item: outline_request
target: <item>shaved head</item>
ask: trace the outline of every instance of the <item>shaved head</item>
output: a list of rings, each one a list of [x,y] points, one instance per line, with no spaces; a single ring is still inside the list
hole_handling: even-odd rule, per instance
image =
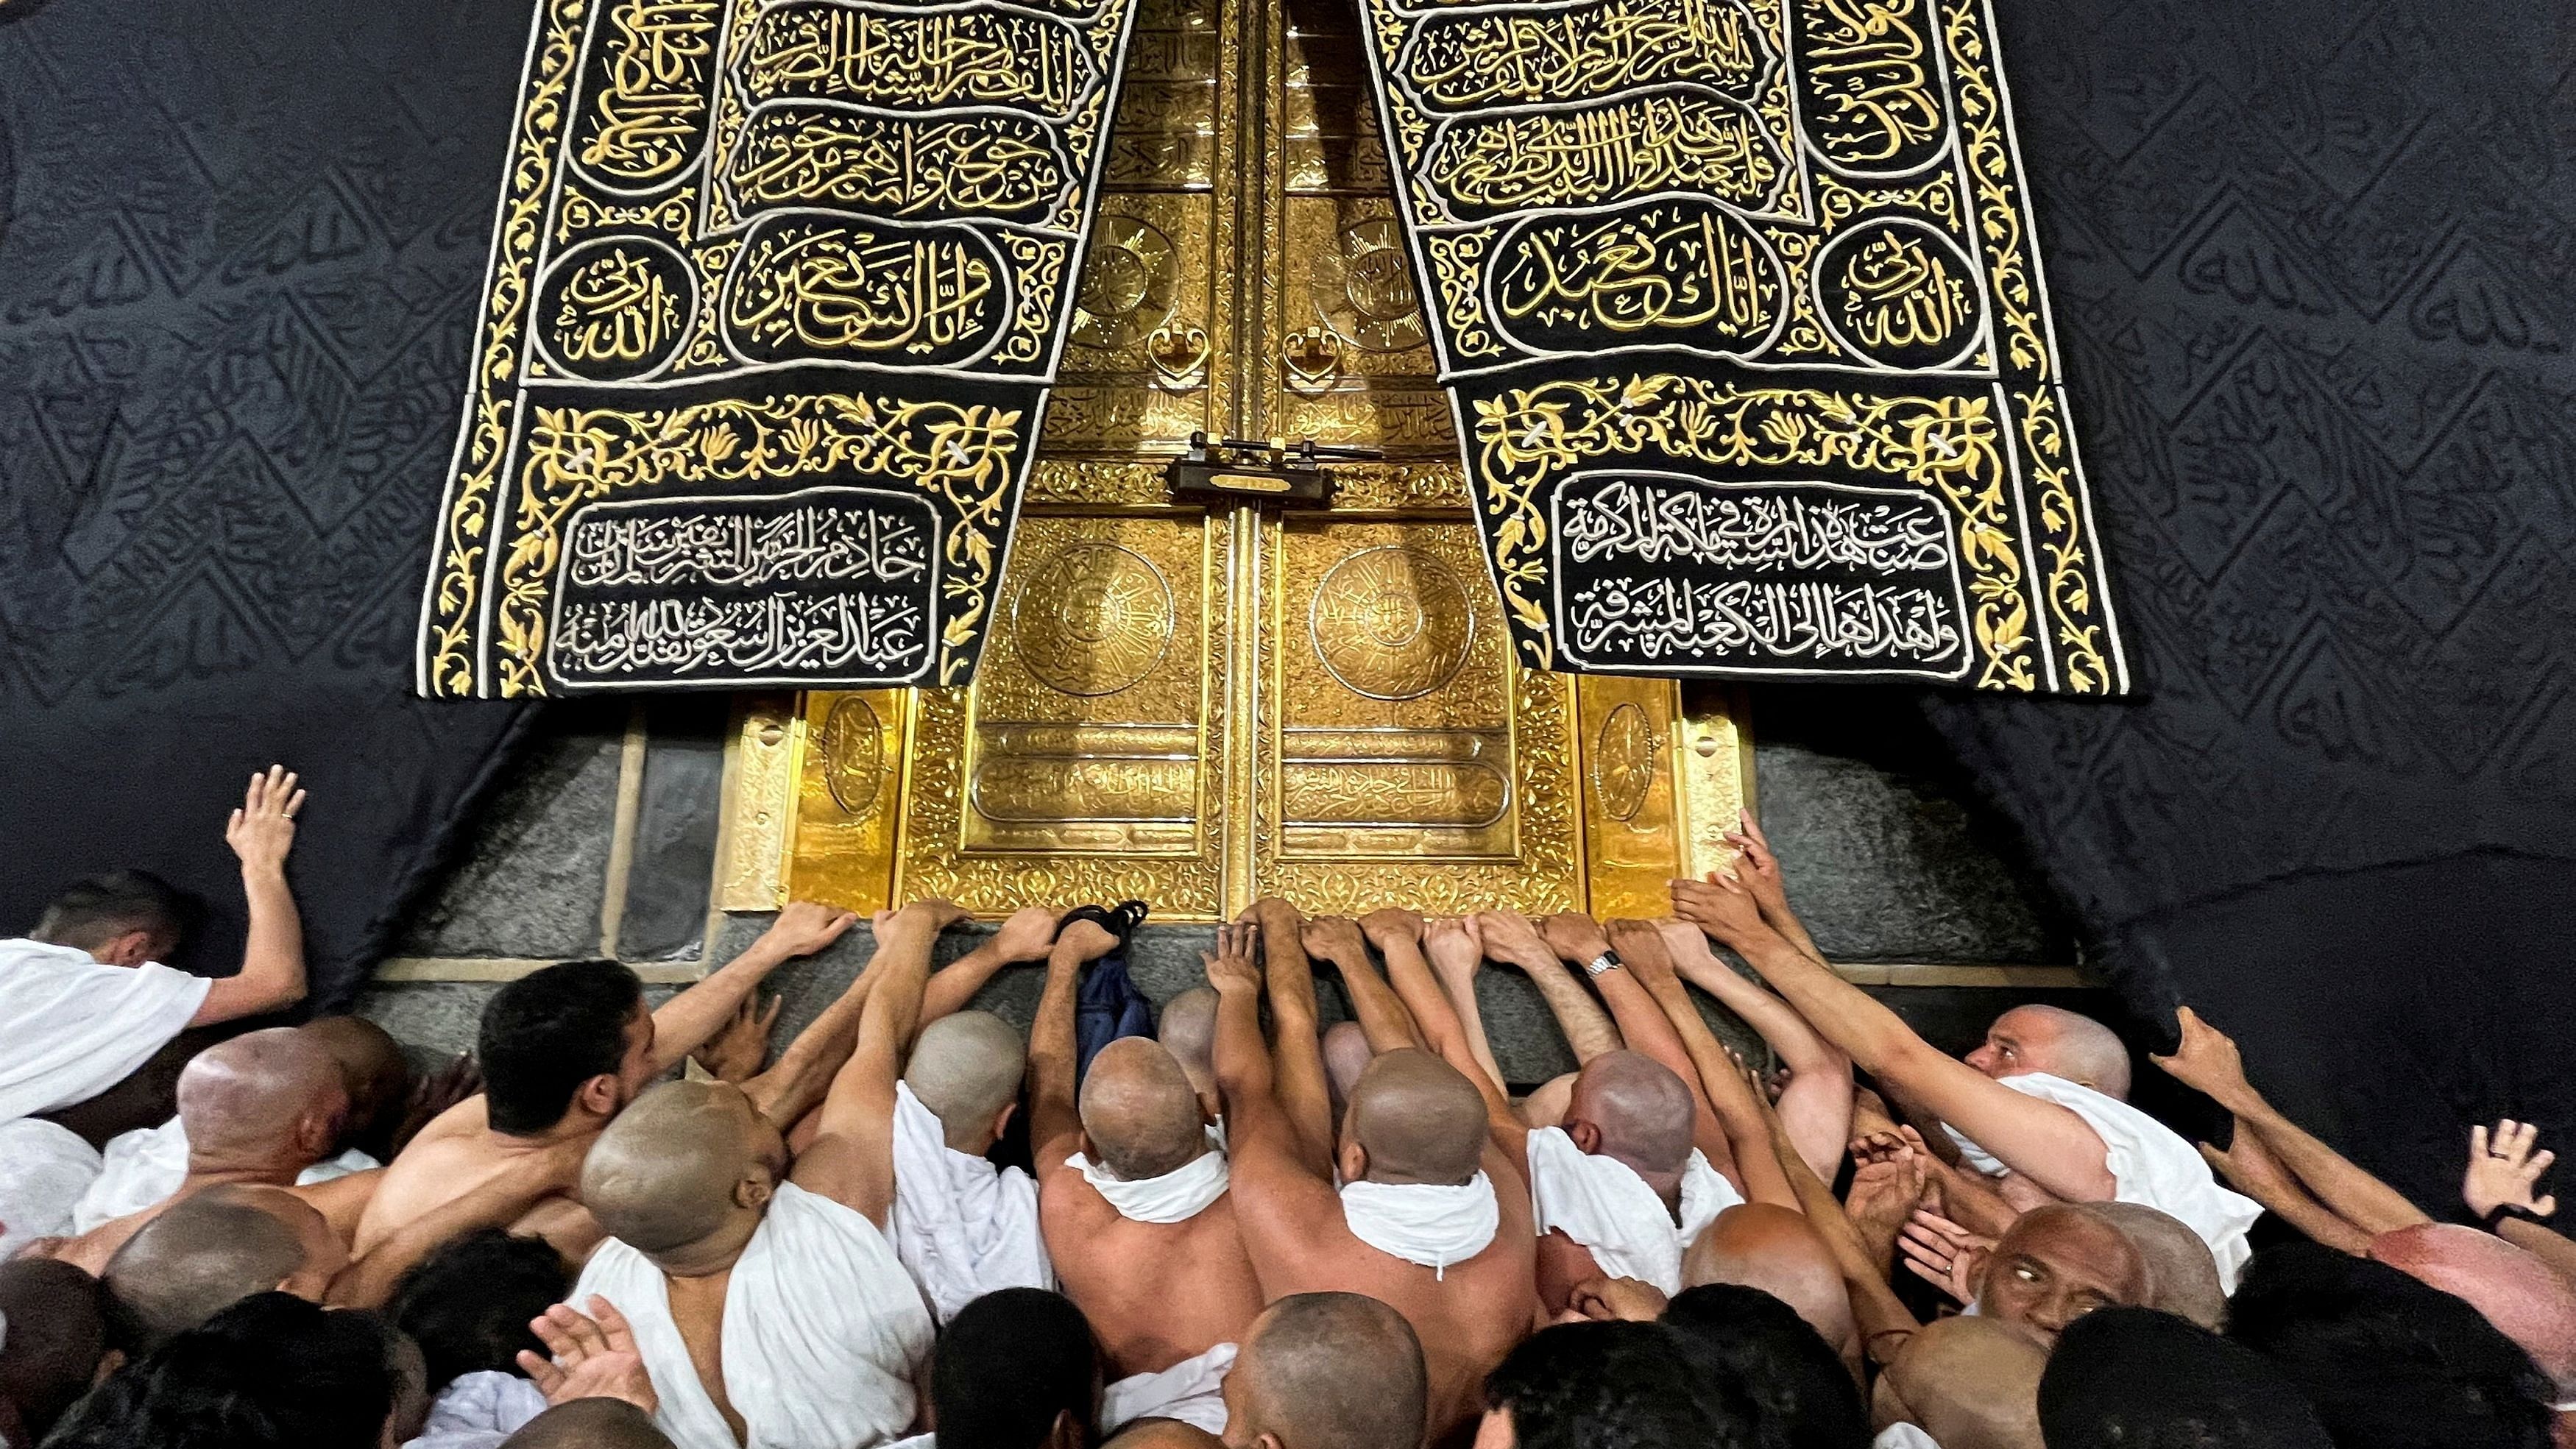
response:
[[[2078,1083],[2125,1102],[2131,1086],[2131,1067],[2127,1049],[2114,1032],[2094,1019],[2050,1005],[2030,1004],[2003,1013],[1989,1030],[1987,1043],[1966,1059],[1985,1073],[1998,1078],[2026,1072],[2040,1072]]]
[[[1173,996],[1163,1005],[1158,1024],[1158,1039],[1190,1077],[1195,1091],[1212,1095],[1216,1089],[1212,1058],[1218,1001],[1217,993],[1211,988],[1199,985]]]
[[[1690,1245],[1683,1263],[1684,1288],[1714,1283],[1736,1284],[1765,1291],[1794,1309],[1839,1354],[1856,1343],[1855,1321],[1840,1269],[1831,1249],[1800,1212],[1776,1205],[1746,1203],[1727,1209]]]
[[[1346,1108],[1350,1093],[1374,1056],[1364,1029],[1356,1021],[1342,1021],[1326,1029],[1319,1040],[1330,1098],[1337,1114]]]
[[[2100,1202],[2080,1205],[2083,1210],[2110,1223],[2128,1238],[2146,1264],[2149,1296],[2143,1305],[2176,1315],[2215,1332],[2224,1322],[2226,1298],[2215,1260],[2205,1241],[2187,1225],[2171,1215],[2142,1203]]]
[[[2378,1235],[2370,1245],[2369,1256],[2471,1304],[2498,1330],[2527,1352],[2563,1394],[2576,1394],[2576,1289],[2535,1254],[2489,1233],[2457,1224],[2426,1223]]]
[[[1345,1163],[1345,1175],[1378,1182],[1453,1185],[1469,1182],[1479,1169],[1488,1134],[1483,1096],[1456,1069],[1424,1051],[1407,1048],[1376,1055],[1353,1088],[1344,1123],[1343,1153],[1355,1146],[1366,1154],[1361,1172],[1354,1174]]]
[[[2106,1306],[2142,1306],[2150,1293],[2146,1261],[2128,1237],[2108,1220],[2072,1204],[2052,1204],[2026,1211],[2014,1220],[1989,1257],[1979,1296],[1981,1314],[2029,1335],[2044,1347],[2053,1345],[2060,1331],[2089,1311]]]
[[[348,1111],[348,1092],[338,1061],[317,1040],[300,1029],[276,1028],[251,1032],[214,1045],[190,1060],[176,1086],[178,1111],[190,1145],[192,1168],[267,1165],[290,1161],[298,1168],[324,1156]]]
[[[1110,1041],[1094,1058],[1080,1089],[1079,1110],[1083,1129],[1100,1162],[1118,1179],[1137,1180],[1161,1176],[1199,1157],[1209,1146],[1199,1100],[1180,1063],[1153,1038],[1131,1037]]]
[[[109,1290],[130,1312],[148,1346],[198,1326],[241,1299],[298,1283],[298,1296],[319,1299],[307,1267],[320,1267],[323,1286],[345,1260],[345,1249],[331,1262],[337,1243],[316,1211],[291,1195],[271,1189],[217,1188],[188,1197],[154,1216],[112,1256],[102,1277]]]
[[[1878,1383],[1873,1406],[1873,1427],[1881,1430],[1897,1421],[1911,1422],[1923,1428],[1944,1449],[2044,1449],[2037,1404],[2038,1387],[2047,1363],[2047,1351],[1987,1318],[1964,1316],[1938,1320],[1911,1337]]]
[[[1136,1422],[1104,1441],[1103,1449],[1223,1449],[1223,1439],[1193,1425],[1174,1419],[1150,1418]]]
[[[1026,1045],[1018,1031],[988,1011],[960,1011],[927,1025],[918,1037],[902,1079],[941,1122],[950,1147],[979,1154],[990,1145],[1002,1112],[1017,1100],[1025,1069]]]
[[[545,1410],[501,1443],[500,1449],[672,1449],[672,1443],[642,1410],[622,1400],[603,1398],[579,1398]]]
[[[1420,1343],[1409,1323],[1394,1309],[1375,1299],[1342,1291],[1291,1295],[1273,1304],[1252,1323],[1223,1391],[1229,1414],[1226,1442],[1243,1449],[1269,1434],[1285,1449],[1407,1449],[1421,1441],[1426,1411],[1427,1379]]]
[[[649,1255],[667,1253],[714,1237],[747,1212],[754,1223],[786,1166],[783,1145],[739,1089],[723,1083],[679,1081],[655,1084],[610,1122],[585,1158],[580,1197],[608,1233]]]
[[[1566,1116],[1569,1131],[1588,1124],[1599,1137],[1586,1150],[1622,1162],[1642,1173],[1669,1174],[1681,1171],[1692,1149],[1695,1106],[1688,1086],[1670,1069],[1641,1053],[1623,1050],[1602,1053],[1585,1064],[1575,1081]]]

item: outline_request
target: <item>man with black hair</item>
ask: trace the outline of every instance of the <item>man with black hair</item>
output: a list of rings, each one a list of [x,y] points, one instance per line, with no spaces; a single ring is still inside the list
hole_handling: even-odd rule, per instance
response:
[[[65,1449],[306,1449],[378,1449],[401,1414],[404,1384],[397,1336],[372,1312],[329,1312],[285,1293],[264,1293],[235,1304],[200,1327],[182,1333],[116,1372],[60,1424],[47,1444]]]
[[[1761,1411],[1702,1335],[1666,1323],[1579,1322],[1546,1328],[1519,1345],[1486,1380],[1484,1414],[1474,1449],[1590,1449],[1613,1443],[1639,1449],[1697,1449],[1701,1446],[1781,1443],[1763,1435]],[[1866,1438],[1846,1441],[1847,1449],[1859,1449]]]
[[[5,1342],[0,1342],[0,1443],[31,1446],[41,1441],[57,1421],[91,1386],[108,1347],[112,1302],[100,1281],[66,1264],[39,1258],[0,1263],[0,1323],[6,1323]]]
[[[2551,1442],[2552,1384],[2533,1359],[2466,1302],[2389,1266],[2308,1241],[2269,1247],[2251,1261],[2229,1306],[2227,1337],[2262,1354],[2308,1397],[2338,1449],[2542,1449]]]
[[[2065,1331],[2040,1380],[2037,1403],[2047,1449],[2329,1449],[2333,1443],[2310,1404],[2282,1374],[2259,1355],[2172,1314],[2139,1307],[2111,1307],[2092,1314]]]
[[[1760,1289],[1732,1284],[1709,1284],[1685,1290],[1671,1301],[1660,1321],[1698,1339],[1753,1404],[1762,1426],[1749,1442],[1780,1445],[1787,1449],[1841,1449],[1868,1439],[1868,1420],[1855,1381],[1837,1352],[1791,1305]]]
[[[455,1238],[405,1274],[397,1284],[385,1310],[392,1321],[422,1347],[429,1391],[435,1395],[461,1377],[482,1373],[517,1374],[516,1353],[543,1347],[528,1325],[569,1291],[574,1278],[559,1255],[542,1240],[515,1236],[492,1227]]]
[[[767,931],[733,961],[656,1009],[648,1010],[633,971],[614,961],[570,961],[541,969],[502,988],[484,1008],[477,1051],[486,1089],[430,1122],[387,1169],[359,1225],[353,1247],[363,1255],[403,1226],[501,1175],[513,1161],[569,1140],[592,1138],[650,1083],[723,1030],[759,983],[786,961],[822,950],[843,935],[857,918],[849,912],[802,902],[787,906]],[[514,1231],[542,1236],[576,1260],[602,1237],[598,1225],[577,1201],[556,1198],[512,1225]]]
[[[949,1320],[939,1340],[931,1373],[937,1449],[1086,1449],[1098,1441],[1105,1368],[1090,1326],[1082,1311],[1060,1293],[1015,1286],[974,1299]]]

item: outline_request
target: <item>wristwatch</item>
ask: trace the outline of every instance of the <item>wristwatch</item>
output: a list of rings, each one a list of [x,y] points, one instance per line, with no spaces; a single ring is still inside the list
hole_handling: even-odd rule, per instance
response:
[[[1624,964],[1614,951],[1606,950],[1585,964],[1584,969],[1589,976],[1598,977],[1611,970],[1619,968]]]

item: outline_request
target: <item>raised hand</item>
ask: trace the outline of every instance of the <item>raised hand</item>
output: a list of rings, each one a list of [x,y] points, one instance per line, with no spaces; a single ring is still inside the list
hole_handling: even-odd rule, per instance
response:
[[[2533,1124],[2506,1119],[2499,1121],[2491,1134],[2484,1126],[2472,1126],[2470,1152],[2462,1187],[2463,1201],[2482,1220],[2503,1208],[2517,1208],[2543,1218],[2555,1213],[2555,1195],[2533,1196],[2537,1182],[2555,1160],[2554,1151],[2533,1152],[2538,1128]]]
[[[1488,959],[1510,962],[1526,967],[1534,961],[1544,966],[1557,960],[1554,950],[1541,935],[1539,929],[1523,915],[1510,910],[1491,910],[1477,913],[1473,919]]]
[[[1475,916],[1433,918],[1425,924],[1423,935],[1425,953],[1435,971],[1453,994],[1460,983],[1471,983],[1485,960],[1485,950]]]
[[[773,1029],[783,1006],[784,996],[772,997],[765,1013],[761,1009],[756,990],[748,994],[722,1031],[692,1055],[702,1068],[724,1082],[741,1083],[758,1074],[767,1059]]]
[[[1365,963],[1367,959],[1367,946],[1359,925],[1346,917],[1329,915],[1310,918],[1299,928],[1297,939],[1310,958],[1318,957],[1337,963],[1354,960]]]
[[[1733,865],[1733,874],[1752,896],[1766,919],[1776,926],[1794,918],[1788,904],[1783,876],[1767,840],[1748,810],[1739,810],[1738,830],[1725,833],[1724,839],[1738,849],[1739,857]]]
[[[614,1398],[633,1404],[649,1416],[658,1411],[658,1399],[627,1321],[609,1301],[594,1294],[588,1299],[589,1316],[565,1304],[557,1304],[529,1325],[551,1354],[551,1359],[526,1350],[518,1352],[517,1363],[552,1405],[583,1398]]]
[[[1610,942],[1602,927],[1589,916],[1578,913],[1558,913],[1546,917],[1540,927],[1543,938],[1560,959],[1570,964],[1588,964],[1610,949]]]
[[[1222,994],[1228,991],[1259,991],[1262,983],[1259,949],[1261,928],[1254,924],[1239,923],[1219,926],[1213,950],[1201,952],[1204,971],[1210,986]]]
[[[2204,1020],[2186,1005],[2176,1009],[2181,1041],[2171,1056],[2151,1056],[2151,1060],[2168,1075],[2233,1110],[2250,1092],[2237,1043]]]
[[[1359,920],[1359,928],[1371,943],[1383,950],[1389,942],[1412,943],[1423,941],[1427,923],[1419,913],[1402,908],[1386,907],[1369,913]]]
[[[1007,918],[991,940],[991,947],[1003,960],[1011,962],[1033,962],[1045,959],[1056,936],[1059,912],[1043,906],[1023,907]]]
[[[1095,920],[1084,919],[1067,925],[1056,935],[1050,949],[1050,954],[1079,962],[1096,960],[1112,951],[1118,944],[1116,935]]]
[[[1652,922],[1634,919],[1616,919],[1606,923],[1605,929],[1609,944],[1631,971],[1652,988],[1660,988],[1664,979],[1674,977],[1674,964],[1661,933]]]
[[[1590,1278],[1575,1285],[1570,1292],[1567,1312],[1558,1322],[1599,1321],[1653,1322],[1660,1319],[1670,1300],[1655,1286],[1636,1279],[1605,1277]]]
[[[1305,918],[1295,905],[1282,897],[1268,896],[1255,901],[1238,919],[1239,923],[1246,922],[1256,925],[1271,938],[1295,941]]]
[[[1675,880],[1669,884],[1675,915],[1717,940],[1731,945],[1748,940],[1767,929],[1758,903],[1743,884],[1727,871],[1712,872],[1705,881]]]
[[[797,901],[785,906],[758,943],[770,948],[783,958],[806,956],[828,947],[857,923],[855,912],[811,902]]]
[[[267,771],[251,774],[242,805],[230,813],[224,837],[246,871],[280,871],[293,843],[297,816],[306,800],[306,792],[298,787],[298,775],[274,764]]]
[[[1963,1305],[1975,1301],[1987,1262],[1996,1243],[1928,1209],[1917,1208],[1904,1227],[1898,1244],[1909,1270],[1939,1288]]]
[[[1900,1230],[1922,1205],[1928,1177],[1926,1164],[1918,1153],[1888,1134],[1882,1142],[1876,1137],[1851,1145],[1856,1161],[1845,1208],[1851,1222],[1875,1254],[1884,1255],[1896,1245]]]
[[[932,939],[952,926],[968,918],[969,912],[955,903],[941,898],[927,898],[912,902],[889,914],[877,918],[876,930],[881,948],[892,938]]]

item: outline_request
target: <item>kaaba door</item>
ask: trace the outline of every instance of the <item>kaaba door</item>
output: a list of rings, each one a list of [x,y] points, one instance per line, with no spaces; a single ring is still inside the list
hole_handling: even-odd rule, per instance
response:
[[[1376,908],[1657,911],[1673,872],[1713,862],[1746,785],[1739,732],[1722,707],[1685,715],[1671,683],[1559,676],[1516,665],[1480,545],[1397,225],[1351,9],[1341,0],[1236,7],[1221,0],[1145,0],[1130,47],[1105,192],[1065,362],[977,681],[970,689],[808,694],[785,719],[754,717],[743,736],[782,795],[775,892],[865,908],[930,893],[994,914],[1028,903],[1146,898],[1162,920],[1217,920],[1274,891],[1318,912]],[[1213,513],[1167,501],[1161,463],[1198,432],[1374,446],[1386,461],[1339,469],[1329,509],[1288,513],[1249,505]]]

